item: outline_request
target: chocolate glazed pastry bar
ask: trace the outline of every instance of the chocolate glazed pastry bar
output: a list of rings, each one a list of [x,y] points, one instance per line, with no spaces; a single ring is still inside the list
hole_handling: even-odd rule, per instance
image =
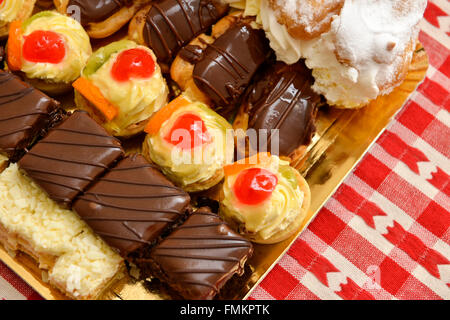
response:
[[[177,82],[181,89],[194,95],[196,99],[210,105],[214,105],[217,112],[226,117],[232,114],[242,95],[260,66],[265,62],[271,52],[263,30],[253,29],[251,25],[252,20],[244,18],[238,14],[225,17],[213,28],[212,36],[201,35],[181,51],[172,65],[171,74],[173,80]]]
[[[134,15],[147,0],[62,0],[55,0],[54,2],[58,11],[63,14],[73,15],[75,19],[78,14],[81,23],[91,38],[104,38],[111,35],[123,27]]]
[[[253,252],[252,244],[247,240],[235,232],[222,220],[208,208],[204,207],[199,209],[161,243],[153,248],[151,255],[153,273],[173,289],[185,299],[196,300],[213,299],[228,280],[235,274],[242,275],[244,271],[244,265]]]
[[[54,122],[60,120],[62,111],[59,107],[59,103],[22,81],[16,76],[10,73],[0,71],[0,154],[4,154],[14,162],[18,160],[23,153],[24,149],[28,148],[38,137],[44,133],[46,129],[52,126]]]
[[[117,249],[123,257],[138,257],[144,255],[147,248],[155,244],[159,237],[175,224],[185,219],[186,213],[190,207],[190,196],[180,188],[176,187],[140,155],[132,155],[122,160],[103,177],[93,185],[74,203],[73,208],[87,224],[111,246]]]
[[[263,132],[259,130],[267,130],[267,140],[262,141],[250,141],[250,147],[253,151],[262,152],[269,151],[291,162],[295,161],[304,155],[307,147],[311,142],[312,137],[315,132],[315,122],[320,96],[311,89],[313,82],[311,73],[301,61],[290,66],[280,62],[262,71],[258,80],[247,90],[240,109],[233,123],[234,129],[255,129],[257,138]],[[249,150],[238,150],[243,154]],[[265,150],[258,150],[261,146]],[[241,142],[240,147],[245,147]]]
[[[124,152],[119,141],[111,136],[84,111],[75,111],[71,116],[50,131],[46,137],[39,142],[19,161],[19,165],[52,199],[65,207],[69,207],[75,198],[85,190],[98,177],[115,164],[117,160],[123,156]]]
[[[129,29],[129,35],[130,39],[134,40],[139,44],[148,46],[154,51],[163,70],[168,73],[168,67],[180,49],[201,33],[205,32],[222,17],[226,14],[228,6],[217,0],[157,0],[148,5],[138,12],[131,22]]]

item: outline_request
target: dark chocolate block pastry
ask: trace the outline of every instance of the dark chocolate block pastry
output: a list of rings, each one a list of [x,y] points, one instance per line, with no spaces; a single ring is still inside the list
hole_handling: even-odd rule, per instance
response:
[[[257,134],[264,134],[265,129],[267,133],[267,140],[259,141],[250,141],[250,146],[254,151],[261,152],[268,151],[292,161],[301,156],[311,142],[312,137],[315,132],[315,122],[320,96],[310,89],[314,81],[310,71],[301,61],[293,65],[287,65],[280,62],[266,69],[259,75],[258,79],[246,92],[239,112],[234,121],[234,129],[255,129]],[[278,144],[272,148],[274,143]]]
[[[228,6],[222,3],[218,0],[158,0],[145,7],[135,16],[130,24],[129,34],[130,38],[143,45],[146,45],[152,49],[157,57],[159,63],[168,64],[173,60],[180,49],[200,34],[207,31],[213,24],[226,14]]]
[[[124,153],[119,141],[111,136],[84,111],[75,111],[71,116],[50,131],[47,136],[35,145],[19,162],[19,166],[26,171],[29,176],[48,193],[51,198],[65,207],[69,207],[75,198],[84,191],[94,181],[116,162]]]
[[[217,112],[226,117],[232,114],[240,101],[244,92],[250,84],[259,67],[268,59],[272,52],[263,30],[254,29],[251,25],[252,20],[235,15],[231,15],[224,18],[214,26],[212,36],[201,35],[181,51],[171,68],[172,77],[184,91],[189,91],[195,94],[195,98],[212,106]]]
[[[142,251],[155,244],[160,236],[175,224],[185,219],[186,213],[189,209],[190,196],[180,188],[176,187],[161,173],[141,155],[133,155],[122,160],[104,176],[95,183],[81,196],[74,203],[73,208],[87,224],[111,246],[117,249],[124,258],[132,254],[140,256]]]
[[[246,262],[253,252],[252,244],[247,240],[235,232],[222,220],[215,214],[211,213],[209,208],[200,208],[162,242],[153,249],[151,254],[153,273],[161,280],[165,282],[185,299],[194,300],[200,300],[213,299],[228,280],[235,274],[242,275]]]
[[[23,153],[24,149],[28,148],[58,117],[59,107],[59,103],[28,84],[22,81],[16,76],[7,72],[0,71],[0,153],[6,155],[13,162],[17,161]]]

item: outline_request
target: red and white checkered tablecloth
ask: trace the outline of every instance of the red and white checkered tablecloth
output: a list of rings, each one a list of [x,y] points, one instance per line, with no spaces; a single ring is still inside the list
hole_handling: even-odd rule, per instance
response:
[[[450,2],[446,0],[430,0],[421,25],[420,40],[427,50],[430,60],[430,66],[426,79],[359,164],[287,253],[253,293],[250,299],[450,299],[450,113]],[[42,298],[0,261],[0,299],[40,299]]]

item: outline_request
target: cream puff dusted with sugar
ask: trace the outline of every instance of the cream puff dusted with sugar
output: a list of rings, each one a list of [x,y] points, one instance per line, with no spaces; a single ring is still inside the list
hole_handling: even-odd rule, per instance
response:
[[[14,72],[21,72],[34,87],[50,94],[59,94],[70,90],[72,82],[78,78],[92,52],[90,41],[87,34],[79,23],[73,19],[55,12],[43,11],[24,21],[14,21],[11,25],[7,47],[7,60],[8,68]]]
[[[259,153],[251,157],[241,160],[225,167],[225,180],[223,186],[223,198],[220,205],[220,215],[243,235],[253,242],[269,244],[283,241],[298,231],[305,217],[310,205],[310,192],[308,184],[300,174],[294,168],[290,167],[288,162],[282,160],[276,156],[265,153]]]
[[[9,29],[10,23],[16,20],[22,20],[26,19],[31,15],[35,5],[36,0],[0,0],[0,39],[8,36]]]
[[[125,266],[120,256],[96,235],[92,231],[78,216],[75,212],[61,208],[20,169],[17,164],[12,164],[0,174],[0,193],[2,201],[0,201],[0,243],[12,253],[19,251],[25,252],[39,263],[39,267],[42,271],[42,276],[52,285],[68,296],[74,299],[95,299],[115,281],[122,277]]]
[[[168,102],[168,88],[159,66],[156,62],[156,58],[152,50],[128,40],[123,40],[114,42],[96,51],[89,60],[83,72],[82,77],[74,83],[76,104],[79,108],[87,110],[110,134],[120,137],[128,137],[143,131],[149,118]]]
[[[320,38],[305,45],[304,52],[307,66],[312,69],[315,80],[314,90],[325,96],[330,104],[346,108],[352,108],[364,106],[378,96],[388,94],[405,79],[415,49],[419,30],[418,25],[426,6],[426,0],[391,0],[365,1],[346,0],[339,16],[334,17],[329,32],[322,34]]]
[[[223,117],[213,111],[206,105],[200,102],[193,102],[183,94],[163,108],[151,118],[145,131],[148,133],[143,145],[143,153],[151,161],[159,165],[164,173],[176,184],[189,192],[195,192],[208,189],[219,183],[224,177],[223,165],[232,161],[234,149],[234,141],[231,131],[232,127]]]
[[[378,96],[388,94],[404,80],[414,51],[418,34],[418,24],[423,15],[427,0],[370,0],[366,1],[348,0],[311,0],[307,1],[285,0],[260,0],[260,8],[257,20],[265,30],[278,59],[291,64],[304,57],[307,66],[312,69],[315,82],[313,89],[326,97],[329,104],[345,108],[353,108],[362,107]],[[249,7],[254,6],[255,0],[249,0],[245,6]]]

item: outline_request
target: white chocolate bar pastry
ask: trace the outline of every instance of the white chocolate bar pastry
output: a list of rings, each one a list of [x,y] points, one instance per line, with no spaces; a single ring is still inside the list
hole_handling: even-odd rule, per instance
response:
[[[98,298],[109,285],[123,275],[124,265],[122,258],[93,233],[90,229],[73,211],[62,209],[54,202],[33,182],[18,168],[17,164],[12,164],[0,174],[0,242],[11,252],[20,251],[24,252],[39,262],[39,267],[48,273],[48,282],[71,298],[81,300]]]

